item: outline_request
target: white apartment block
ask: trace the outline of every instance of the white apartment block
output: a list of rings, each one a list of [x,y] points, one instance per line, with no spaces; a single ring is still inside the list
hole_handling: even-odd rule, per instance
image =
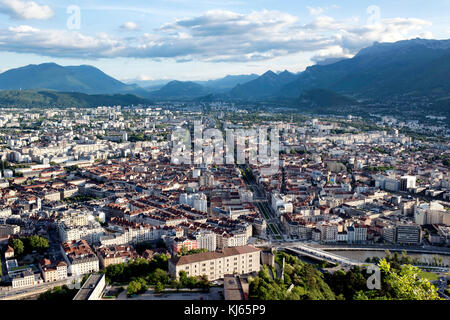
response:
[[[62,242],[66,242],[76,240],[81,240],[79,239],[85,240],[89,243],[95,243],[99,242],[101,237],[105,234],[105,231],[98,222],[92,222],[86,226],[81,226],[71,227],[67,226],[65,222],[59,224],[59,234]]]
[[[217,248],[217,239],[216,235],[212,232],[204,231],[199,231],[194,234],[195,239],[196,237],[197,244],[197,248],[199,249],[201,248],[206,249],[209,251],[215,251]]]
[[[259,272],[261,267],[260,260],[260,250],[252,246],[239,246],[241,247],[226,248],[221,252],[209,252],[173,258],[169,262],[169,274],[178,278],[181,271],[185,271],[187,276],[207,276],[210,281],[224,278],[224,275],[233,274],[246,274],[254,272]]]
[[[207,199],[206,195],[202,193],[188,194],[185,193],[180,195],[179,201],[181,204],[185,204],[190,206],[201,212],[207,212]]]

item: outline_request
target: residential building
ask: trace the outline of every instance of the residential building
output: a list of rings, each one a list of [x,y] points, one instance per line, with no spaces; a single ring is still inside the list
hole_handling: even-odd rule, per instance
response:
[[[172,258],[169,262],[169,273],[173,276],[178,278],[181,271],[185,271],[188,276],[207,276],[209,280],[213,281],[219,279],[223,279],[225,275],[236,274],[246,274],[255,272],[259,272],[261,267],[260,262],[260,250],[252,246],[239,246],[241,247],[226,248],[219,252],[209,252]]]

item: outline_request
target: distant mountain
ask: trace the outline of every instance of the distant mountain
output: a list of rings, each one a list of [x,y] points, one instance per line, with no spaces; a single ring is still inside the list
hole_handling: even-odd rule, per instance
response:
[[[199,97],[207,95],[211,93],[211,89],[209,89],[197,83],[193,82],[171,81],[160,89],[149,94],[149,97],[157,99],[190,99]]]
[[[102,95],[90,95],[82,93],[68,92],[60,92],[44,90],[9,90],[0,92],[0,106],[5,107],[46,107],[50,106],[69,107],[92,107],[103,106],[120,105],[125,106],[129,105],[152,104],[149,100],[138,97],[134,95],[128,94]]]
[[[70,66],[64,67],[54,63],[46,63],[38,65],[30,65],[16,69],[12,69],[0,74],[0,90],[10,90],[45,89],[69,92],[79,92],[92,94],[107,93],[116,93],[139,90],[134,86],[127,85],[107,75],[95,67],[85,65],[79,66]]]
[[[302,93],[296,101],[299,105],[313,108],[317,107],[322,108],[333,107],[346,106],[357,105],[358,103],[357,101],[351,98],[345,96],[328,90],[322,89],[313,89]]]
[[[299,97],[301,93],[311,89],[318,88],[327,89],[340,93],[379,98],[394,95],[450,95],[450,40],[433,40],[415,39],[389,43],[376,43],[372,46],[361,50],[353,59],[346,59],[332,64],[311,66],[301,73],[296,80],[283,86],[277,96],[292,98]]]
[[[259,99],[267,98],[275,94],[285,85],[291,82],[296,79],[296,75],[286,70],[278,74],[274,73],[275,72],[269,70],[265,73],[256,79],[243,84],[238,85],[229,92],[229,96],[233,98],[244,99],[248,100]]]
[[[256,79],[260,76],[256,74],[251,74],[249,75],[227,75],[226,77],[214,80],[204,81],[196,81],[196,83],[200,84],[207,87],[217,90],[222,90],[231,89],[240,84],[242,84]]]
[[[132,80],[122,81],[125,83],[129,85],[136,85],[142,88],[145,88],[159,86],[161,87],[174,80],[175,79],[162,79],[158,80]]]

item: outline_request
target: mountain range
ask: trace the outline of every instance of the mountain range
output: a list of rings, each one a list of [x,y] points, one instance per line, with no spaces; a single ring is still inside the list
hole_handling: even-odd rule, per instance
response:
[[[95,67],[85,65],[64,67],[53,63],[47,63],[38,65],[30,65],[23,67],[6,71],[0,75],[0,90],[11,90],[46,89],[67,92],[79,92],[89,94],[116,93],[135,89],[135,87],[127,85],[107,75]]]
[[[212,99],[259,101],[291,100],[295,103],[309,101],[314,105],[320,105],[327,101],[331,103],[349,103],[361,98],[387,98],[397,95],[447,97],[450,93],[450,40],[436,40],[414,39],[388,43],[375,43],[371,46],[363,49],[352,58],[331,60],[308,67],[305,71],[295,74],[286,70],[278,73],[269,70],[260,76],[254,74],[248,75],[231,75],[220,79],[205,81],[177,81],[159,82],[157,87],[147,88],[144,81],[139,84],[126,84],[111,77],[94,67],[85,65],[65,67],[52,63],[32,65],[10,70],[0,74],[0,90],[31,90],[67,92],[90,94],[128,94],[152,100],[173,100]]]
[[[450,93],[450,40],[433,40],[415,39],[389,43],[376,43],[370,47],[363,49],[352,58],[325,65],[315,65],[308,68],[294,81],[284,86],[279,92],[278,96],[294,98],[299,96],[302,92],[311,89],[318,88],[331,90],[339,93],[356,95],[364,97],[385,97],[391,95],[445,95]]]

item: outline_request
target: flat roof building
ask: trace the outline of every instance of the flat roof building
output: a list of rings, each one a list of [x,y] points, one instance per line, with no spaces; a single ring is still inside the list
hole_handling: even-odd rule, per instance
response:
[[[92,274],[86,281],[76,295],[73,300],[100,300],[103,292],[106,286],[105,278],[105,274]]]

